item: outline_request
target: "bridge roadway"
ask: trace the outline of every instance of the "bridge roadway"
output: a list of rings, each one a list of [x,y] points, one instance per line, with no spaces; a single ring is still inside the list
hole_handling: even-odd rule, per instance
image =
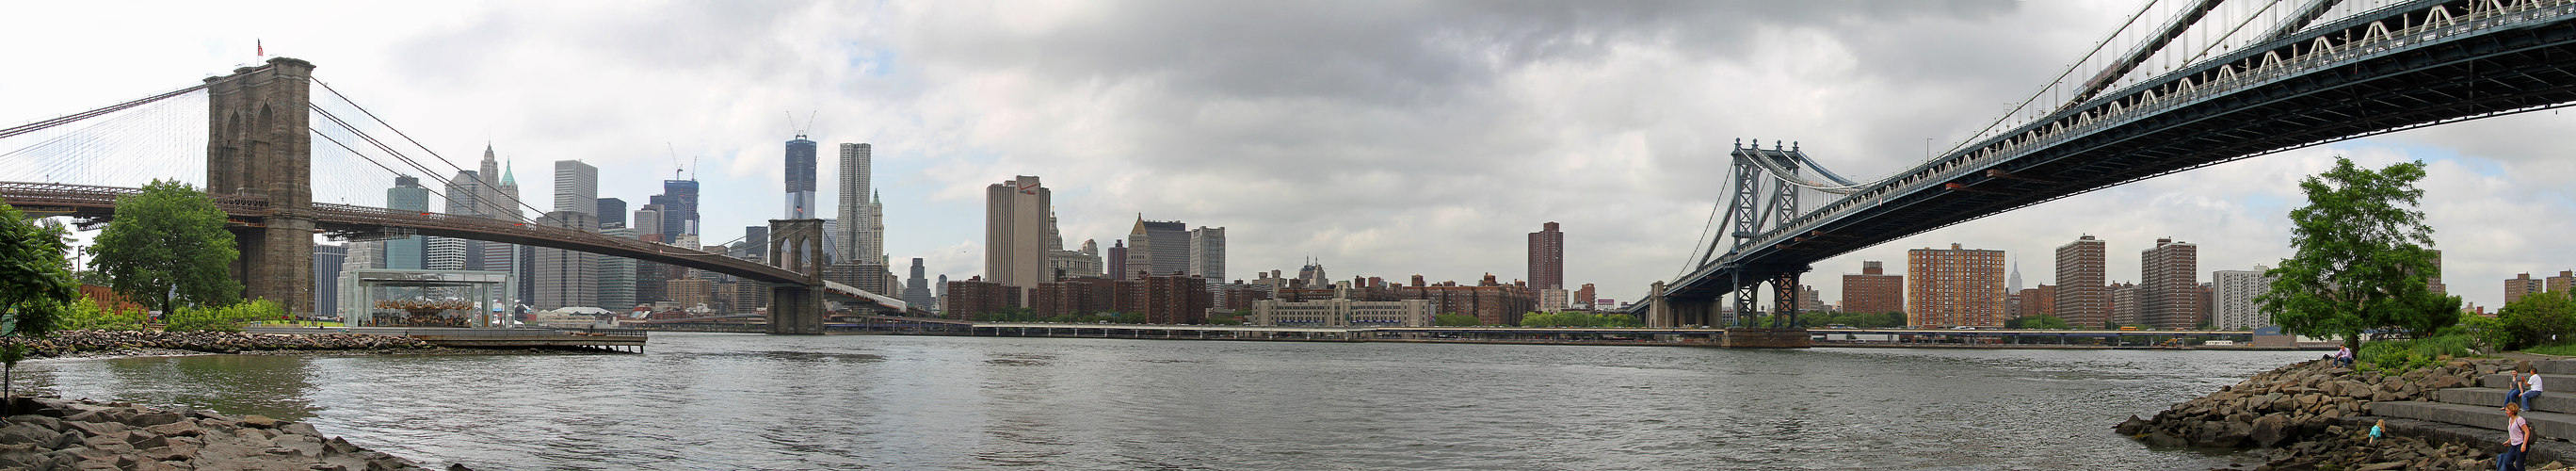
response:
[[[822,285],[827,294],[843,300],[867,303],[898,313],[910,308],[902,301],[838,283],[811,279],[789,269],[715,253],[540,224],[426,212],[403,211],[350,205],[315,203],[309,211],[318,231],[341,236],[357,236],[404,232],[420,235],[508,243],[623,257],[721,273],[774,285]],[[139,193],[140,189],[54,183],[0,182],[0,199],[34,216],[69,216],[92,221],[111,219],[117,197]],[[259,227],[264,218],[280,213],[263,198],[249,195],[210,194],[218,207],[226,211],[235,225]]]
[[[2066,108],[2052,116],[1975,143],[1762,231],[1734,252],[1678,278],[1654,297],[1693,301],[1683,309],[1715,311],[1704,304],[1741,287],[1806,271],[1812,262],[1938,228],[2120,184],[2264,154],[2417,127],[2558,107],[2576,100],[2576,4],[2566,0],[2409,1],[2238,50]]]
[[[1004,330],[1075,331],[1100,331],[1098,335],[1073,335],[1079,336],[1154,338],[1176,338],[1186,333],[1193,337],[1207,337],[1205,333],[1215,332],[1228,333],[1224,337],[1283,337],[1361,340],[1380,338],[1418,339],[1423,338],[1466,338],[1490,340],[1526,340],[1580,337],[1592,338],[1617,337],[1643,339],[1653,336],[1673,336],[1679,338],[1706,338],[1725,335],[1728,330],[1717,328],[1619,328],[1597,327],[1554,328],[1514,327],[1299,327],[1275,326],[1092,324],[975,322],[970,324],[976,336],[1003,335]],[[1806,331],[1809,335],[1819,337],[1850,335],[1961,338],[2038,339],[2108,338],[2134,337],[2250,340],[2254,332],[2242,330],[2139,330],[1922,329],[1820,328]]]

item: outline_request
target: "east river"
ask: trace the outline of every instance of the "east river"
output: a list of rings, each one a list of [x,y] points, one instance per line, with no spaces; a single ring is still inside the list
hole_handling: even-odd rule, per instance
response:
[[[309,421],[325,433],[429,464],[461,463],[479,469],[902,469],[1026,467],[1037,469],[1638,469],[2200,469],[2261,462],[2258,456],[2150,449],[2111,432],[2112,425],[2318,353],[2285,352],[1849,349],[1753,351],[1698,348],[865,336],[785,337],[738,334],[655,333],[646,354],[554,356],[216,356],[30,361],[19,368],[18,386],[69,397],[180,405]]]

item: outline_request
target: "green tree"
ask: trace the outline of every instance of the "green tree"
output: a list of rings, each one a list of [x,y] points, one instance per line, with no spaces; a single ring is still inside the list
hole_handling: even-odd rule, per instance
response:
[[[77,285],[67,267],[67,231],[58,224],[49,222],[42,224],[32,222],[13,206],[0,202],[0,311],[7,311],[7,322],[0,322],[0,334],[39,338],[50,332],[58,320],[81,299]],[[26,351],[23,342],[12,341],[0,345],[0,401],[7,401],[9,413],[14,413],[14,365],[24,358]]]
[[[1445,313],[1435,316],[1435,326],[1451,327],[1452,326],[1478,326],[1483,324],[1477,317],[1454,313]]]
[[[2498,310],[2493,323],[2484,325],[2493,334],[2486,337],[2501,350],[2511,350],[2543,345],[2576,329],[2576,301],[2572,301],[2566,293],[2555,292],[2529,293]]]
[[[112,222],[97,236],[92,248],[97,268],[108,275],[109,286],[126,299],[142,302],[165,313],[174,313],[181,305],[222,306],[233,304],[242,286],[231,278],[229,266],[239,256],[232,234],[225,229],[227,216],[207,195],[182,182],[154,180],[139,193],[118,198]]]
[[[2423,223],[2424,213],[2416,208],[2424,192],[2413,184],[2426,175],[2422,161],[2395,164],[2377,171],[2357,167],[2348,159],[2339,157],[2333,169],[2308,177],[2299,184],[2310,203],[2291,212],[2293,256],[2266,273],[2275,278],[2270,291],[2258,297],[2263,312],[2286,329],[2306,335],[2343,338],[2345,346],[2358,348],[2362,331],[2378,328],[2395,328],[2426,335],[2458,322],[2458,298],[2431,294],[2425,278],[2439,275],[2430,250],[2432,229]]]
[[[2072,329],[2071,324],[2059,317],[2044,315],[2022,317],[2008,320],[2006,324],[2006,328],[2023,329]]]

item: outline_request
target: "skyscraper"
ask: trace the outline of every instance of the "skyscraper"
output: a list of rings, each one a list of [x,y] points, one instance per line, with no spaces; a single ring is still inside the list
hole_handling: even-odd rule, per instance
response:
[[[430,191],[421,185],[417,177],[397,176],[394,187],[387,189],[386,208],[393,210],[424,214],[429,212]],[[415,235],[386,241],[386,269],[422,270],[424,264],[426,237]]]
[[[1909,250],[1907,272],[1907,323],[1928,328],[1946,328],[1958,326],[2001,327],[2005,321],[2003,300],[2004,278],[2004,252],[1997,250],[1964,249],[1954,242],[1948,250],[1926,248]]]
[[[527,304],[533,293],[530,282],[533,274],[528,248],[514,244],[487,242],[480,244],[480,260],[473,263],[485,271],[507,272],[516,278],[518,299],[506,300],[515,304]],[[494,154],[488,146],[478,175],[488,180],[493,178],[495,166],[500,164],[498,178],[490,187],[487,209],[483,217],[509,221],[525,221],[520,189],[515,180],[514,166],[495,162]]]
[[[623,312],[637,305],[637,286],[636,281],[638,261],[631,258],[593,255],[598,261],[597,289],[598,293],[596,306],[615,311]],[[624,227],[620,224],[602,223],[601,234],[624,239],[636,239],[636,229]]]
[[[1123,239],[1113,240],[1113,246],[1107,250],[1105,257],[1110,279],[1128,279],[1133,276],[1132,271],[1126,268],[1129,256],[1128,250]]]
[[[1532,287],[1539,289],[1562,289],[1563,283],[1564,233],[1559,230],[1559,222],[1546,222],[1541,231],[1529,233],[1527,246],[1528,256],[1528,275]]]
[[[1047,223],[1051,210],[1051,193],[1036,176],[1019,176],[1015,179],[988,186],[987,234],[984,281],[1014,287],[1020,305],[1030,305],[1027,290],[1046,280],[1045,270],[1049,248],[1045,246],[1049,229]]]
[[[2196,245],[2185,242],[2178,242],[2168,238],[2159,238],[2154,248],[2141,252],[2141,279],[2139,289],[2139,314],[2144,324],[2155,328],[2193,328],[2200,320],[2197,298],[2199,284],[2197,280]]]
[[[633,227],[628,224],[628,215],[626,202],[618,198],[597,198],[597,209],[595,213],[602,228],[615,227]]]
[[[823,215],[816,205],[817,171],[817,143],[807,139],[807,135],[799,134],[785,143],[784,178],[786,196],[781,219],[821,219]]]
[[[1884,273],[1882,262],[1874,260],[1864,260],[1861,274],[1843,274],[1843,291],[1842,308],[1845,312],[1870,313],[1904,312],[1905,308],[1905,277],[1901,275],[1889,275]]]
[[[1221,283],[1226,279],[1225,274],[1226,248],[1224,227],[1201,227],[1190,230],[1190,263],[1189,274],[1205,278],[1214,283]]]
[[[551,211],[560,212],[571,212],[592,215],[591,220],[596,221],[598,208],[597,187],[598,169],[594,166],[575,160],[560,160],[555,162],[554,173],[554,204]],[[592,227],[595,232],[596,227],[595,222]]]
[[[2077,240],[2056,248],[2056,269],[2055,280],[2057,284],[2055,307],[2059,316],[2075,328],[2096,328],[2105,326],[2111,319],[2110,301],[2106,291],[2105,242],[2084,234]]]
[[[547,310],[565,307],[599,307],[599,256],[583,252],[549,248],[536,248],[534,260],[534,300],[532,304],[536,309]],[[591,215],[585,212],[563,211],[549,212],[540,223],[547,226],[597,232],[597,224]]]
[[[1150,221],[1142,219],[1140,213],[1131,231],[1128,241],[1128,258],[1125,269],[1131,272],[1144,271],[1156,276],[1164,276],[1189,273],[1189,235],[1185,224],[1179,221]],[[1128,273],[1126,279],[1134,279],[1134,273]]]
[[[930,310],[936,301],[926,277],[926,272],[923,258],[913,258],[908,277],[900,298],[917,309]]]
[[[886,260],[883,246],[882,203],[872,188],[872,145],[865,143],[841,143],[840,148],[839,203],[837,220],[841,222],[836,251],[848,260],[853,262],[884,264]]]
[[[692,180],[664,180],[664,194],[651,196],[647,203],[661,205],[662,230],[658,232],[664,235],[664,243],[677,243],[683,239],[683,235],[700,235],[698,203],[699,182]]]
[[[348,258],[350,245],[315,244],[313,248],[314,298],[313,302],[314,310],[313,315],[317,317],[339,317],[339,278]]]

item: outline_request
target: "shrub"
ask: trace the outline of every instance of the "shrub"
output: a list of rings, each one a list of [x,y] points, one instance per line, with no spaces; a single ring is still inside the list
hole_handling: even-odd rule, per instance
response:
[[[279,304],[265,300],[252,300],[219,307],[184,307],[166,317],[168,322],[165,331],[200,331],[239,332],[242,324],[284,318],[285,311]]]
[[[72,304],[56,327],[60,330],[116,330],[133,331],[142,330],[149,314],[139,311],[125,311],[110,309],[102,309],[95,301],[85,298]]]
[[[2359,361],[2371,363],[2384,372],[2395,373],[2439,365],[2441,357],[2469,357],[2478,341],[2475,336],[2463,333],[2408,340],[2376,341],[2364,344],[2356,356]]]

